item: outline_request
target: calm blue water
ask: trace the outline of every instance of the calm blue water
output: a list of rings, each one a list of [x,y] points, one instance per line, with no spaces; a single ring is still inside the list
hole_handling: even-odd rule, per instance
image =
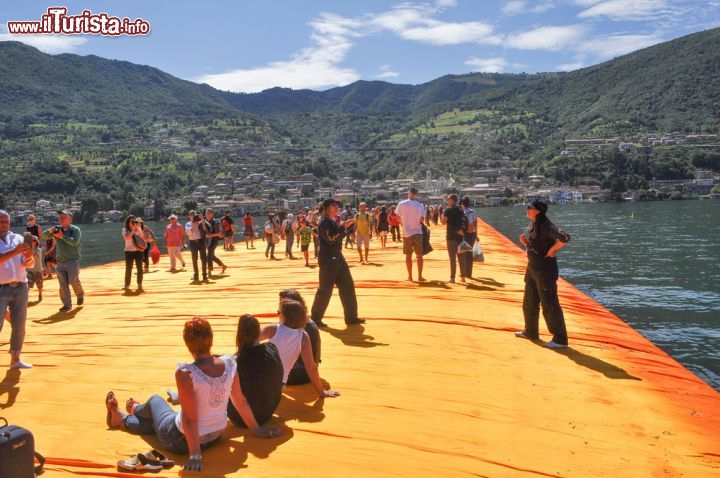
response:
[[[720,201],[667,201],[642,203],[613,203],[551,207],[548,216],[573,237],[571,243],[559,253],[561,274],[574,285],[622,318],[716,389],[720,387]],[[119,224],[80,225],[83,232],[82,261],[85,266],[123,259],[123,246]],[[479,216],[514,241],[527,223],[524,207],[509,208],[478,208]],[[158,235],[162,235],[166,222],[147,222]]]
[[[715,388],[720,390],[720,201],[703,200],[630,203],[610,203],[551,207],[548,216],[572,236],[571,242],[558,254],[561,275],[581,290],[612,311]],[[478,209],[479,216],[515,242],[527,221],[524,207]]]

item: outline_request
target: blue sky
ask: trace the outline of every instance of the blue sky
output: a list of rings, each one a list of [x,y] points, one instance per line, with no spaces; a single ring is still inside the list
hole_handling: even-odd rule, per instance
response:
[[[7,2],[0,8],[0,40],[19,40],[52,54],[68,52],[83,55],[90,54],[154,66],[181,78],[206,83],[223,90],[254,92],[275,86],[321,90],[359,80],[383,80],[398,83],[422,83],[443,75],[479,71],[512,73],[573,70],[690,33],[720,26],[720,0],[693,1],[689,0],[432,0],[420,1],[354,0],[340,1],[318,0],[259,0],[172,1],[168,0],[78,1],[44,3],[31,1]],[[65,5],[71,14],[78,14],[84,9],[132,19],[140,17],[150,22],[152,31],[147,37],[53,36],[16,36],[7,34],[7,20],[39,20],[48,6]]]

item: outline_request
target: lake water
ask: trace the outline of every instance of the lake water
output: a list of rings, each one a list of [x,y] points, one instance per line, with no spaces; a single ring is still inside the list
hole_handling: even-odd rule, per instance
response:
[[[572,241],[558,253],[561,276],[620,317],[716,389],[720,390],[720,201],[680,201],[590,204],[566,206],[551,206],[548,215],[556,224],[571,235]],[[527,223],[525,207],[508,208],[478,208],[480,217],[515,242]]]
[[[572,236],[570,244],[559,253],[560,274],[575,286],[612,311],[715,388],[720,390],[720,200],[631,203],[608,203],[550,207],[549,217]],[[120,224],[80,225],[83,232],[82,261],[85,266],[123,259]],[[514,241],[527,223],[524,207],[508,208],[478,208],[479,216]],[[158,235],[162,233],[167,222],[147,222]]]

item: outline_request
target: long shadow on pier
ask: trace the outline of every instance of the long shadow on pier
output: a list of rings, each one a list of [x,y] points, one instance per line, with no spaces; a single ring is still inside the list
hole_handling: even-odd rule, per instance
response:
[[[597,372],[602,373],[605,377],[613,379],[637,380],[639,381],[643,379],[629,374],[623,369],[603,360],[583,353],[573,348],[567,348],[565,349],[553,349],[557,354],[565,356],[577,364]],[[537,344],[543,346],[542,344]]]
[[[328,333],[338,339],[342,341],[344,345],[366,348],[381,346],[387,346],[390,344],[375,342],[375,337],[366,334],[364,326],[359,325],[357,326],[352,326],[345,329],[338,329],[331,327],[323,327],[320,330]]]

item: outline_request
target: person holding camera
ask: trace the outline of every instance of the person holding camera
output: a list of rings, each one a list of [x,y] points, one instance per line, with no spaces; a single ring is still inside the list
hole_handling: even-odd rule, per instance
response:
[[[143,278],[143,266],[144,252],[149,247],[143,236],[143,233],[140,228],[141,226],[133,215],[129,215],[126,219],[123,228],[121,232],[124,239],[125,273],[124,286],[124,291],[128,292],[130,287],[133,264],[135,264],[137,273],[137,288],[138,292],[145,292],[142,286]]]
[[[24,342],[28,303],[27,269],[34,267],[34,259],[31,244],[21,235],[10,231],[10,216],[8,212],[0,209],[0,332],[4,323],[4,318],[8,309],[12,331],[10,341],[10,352],[11,358],[10,369],[31,368],[32,364],[24,362],[20,359],[21,350]]]
[[[215,217],[214,210],[209,207],[206,211],[206,219],[209,226],[209,229],[206,236],[207,256],[207,263],[208,273],[212,274],[213,262],[221,267],[221,273],[225,273],[227,266],[214,254],[218,245],[219,240],[223,237],[223,233],[220,222]]]
[[[363,324],[366,320],[358,318],[357,301],[353,279],[350,270],[342,252],[343,238],[354,221],[350,220],[338,224],[339,202],[331,197],[323,201],[323,215],[318,226],[318,233],[320,245],[318,254],[319,276],[319,283],[314,300],[311,313],[312,319],[319,327],[326,327],[326,324],[322,321],[332,295],[333,289],[337,284],[344,311],[345,321],[347,325]]]
[[[186,223],[185,228],[189,243],[193,265],[193,281],[197,282],[199,278],[198,256],[200,258],[202,270],[203,282],[208,282],[206,237],[210,228],[208,223],[203,218],[201,214],[197,213],[193,210],[189,212],[189,221]]]
[[[84,305],[84,291],[79,278],[80,266],[80,254],[81,232],[79,228],[72,224],[72,212],[67,210],[57,211],[60,224],[48,229],[42,235],[45,240],[54,237],[56,245],[56,255],[57,261],[56,270],[58,279],[60,296],[63,305],[59,312],[69,312],[72,308],[72,297],[70,291],[71,285],[77,299],[77,305]]]

